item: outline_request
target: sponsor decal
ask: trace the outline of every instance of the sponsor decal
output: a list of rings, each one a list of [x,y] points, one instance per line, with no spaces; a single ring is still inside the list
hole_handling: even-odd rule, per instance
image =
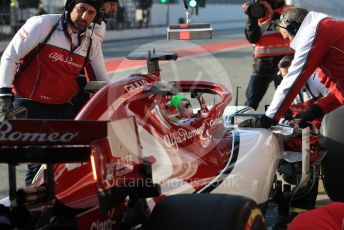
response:
[[[16,141],[37,142],[68,142],[75,138],[75,137],[79,135],[79,133],[74,133],[68,132],[64,133],[54,132],[50,133],[40,132],[24,132],[16,131],[12,132],[13,127],[12,126],[8,121],[5,121],[0,123],[0,141]]]
[[[188,131],[183,128],[180,128],[175,132],[164,136],[164,142],[167,147],[173,147],[177,149],[178,151],[178,144],[182,143],[196,136],[200,136],[199,140],[202,147],[205,148],[209,146],[211,142],[212,135],[210,134],[208,129],[204,128],[206,127],[210,127],[221,124],[223,123],[223,119],[221,116],[220,118],[212,119],[206,119],[202,125],[202,126],[196,129],[192,129],[191,131]]]
[[[57,62],[57,61],[61,62],[66,63],[75,67],[80,68],[82,67],[82,65],[77,63],[73,62],[73,58],[71,57],[64,57],[63,55],[56,52],[52,53],[50,53],[48,57],[51,59],[52,59],[53,62]]]
[[[130,92],[140,88],[142,88],[148,85],[149,83],[145,80],[138,80],[140,81],[136,81],[124,86],[124,89],[128,92]]]
[[[202,126],[196,129],[193,129],[189,131],[184,129],[185,128],[180,128],[175,132],[170,134],[164,135],[164,142],[167,147],[173,147],[177,149],[178,151],[178,144],[182,143],[195,137],[203,133],[205,126],[203,123]]]
[[[42,94],[41,98],[47,100],[51,100],[51,97],[43,95]]]
[[[113,229],[114,224],[115,226],[116,220],[114,220],[115,215],[115,209],[112,209],[112,210],[108,212],[108,218],[101,220],[99,220],[99,219],[91,223],[90,230],[109,230]]]

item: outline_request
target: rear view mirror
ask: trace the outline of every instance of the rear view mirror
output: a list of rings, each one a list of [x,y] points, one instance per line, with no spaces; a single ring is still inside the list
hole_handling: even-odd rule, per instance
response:
[[[202,23],[195,23],[193,24],[178,24],[170,25],[167,29],[167,39],[170,40],[187,40],[206,39],[212,39],[213,31],[213,30],[210,24]]]

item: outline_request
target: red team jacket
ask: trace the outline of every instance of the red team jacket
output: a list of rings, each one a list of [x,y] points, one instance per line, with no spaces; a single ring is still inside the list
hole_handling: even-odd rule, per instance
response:
[[[17,33],[5,51],[1,59],[0,80],[0,87],[8,87],[13,88],[13,92],[23,97],[37,102],[49,104],[63,104],[71,101],[78,91],[79,87],[75,79],[83,68],[91,35],[91,30],[87,28],[86,32],[80,35],[76,34],[72,34],[70,28],[66,28],[70,38],[66,35],[62,25],[61,15],[53,15],[49,14],[30,18]],[[88,76],[91,78],[96,78],[96,80],[108,80],[101,48],[101,43],[97,37],[92,34],[92,44],[89,56],[86,64],[90,67],[94,76]],[[38,46],[43,46],[23,71],[17,68],[21,62],[26,63],[30,54],[34,53]],[[58,23],[57,29],[52,34],[46,44],[42,44],[45,39],[56,23]],[[73,42],[73,51],[70,40]]]
[[[305,83],[318,66],[322,70],[317,74],[320,80],[329,90],[328,94],[317,101],[316,104],[322,109],[325,114],[330,112],[344,103],[344,21],[331,18],[324,14],[315,12],[310,12],[304,20],[298,32],[290,45],[295,51],[294,61],[289,69],[289,73],[285,76],[275,93],[271,104],[266,112],[267,116],[278,121],[284,114],[293,100]]]

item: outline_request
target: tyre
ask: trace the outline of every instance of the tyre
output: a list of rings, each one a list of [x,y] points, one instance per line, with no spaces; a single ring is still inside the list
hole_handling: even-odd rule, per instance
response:
[[[256,203],[252,200],[242,196],[219,194],[181,194],[177,195],[169,196],[160,201],[154,208],[147,226],[143,229],[148,230],[173,230],[177,229],[182,230],[190,230],[194,229],[201,230],[207,230],[211,229],[222,230],[257,229],[255,230],[266,229],[265,221],[261,212]]]
[[[320,146],[328,151],[321,164],[322,166],[323,181],[325,189],[327,193],[331,200],[336,201],[344,202],[344,181],[342,177],[344,173],[344,131],[343,133],[344,125],[344,106],[343,106],[325,116],[322,122],[320,133],[321,134],[320,141]]]

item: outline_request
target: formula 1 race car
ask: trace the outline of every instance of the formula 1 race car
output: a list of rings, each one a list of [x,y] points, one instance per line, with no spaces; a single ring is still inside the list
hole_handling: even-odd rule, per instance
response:
[[[272,130],[260,129],[238,129],[234,123],[253,114],[251,108],[239,106],[228,106],[233,96],[223,85],[204,81],[180,81],[164,82],[160,78],[159,60],[177,60],[176,53],[133,53],[128,59],[147,60],[148,73],[132,75],[109,83],[94,82],[85,87],[94,94],[73,121],[35,120],[7,120],[0,123],[0,161],[9,163],[10,185],[10,207],[2,206],[0,211],[5,220],[3,226],[21,229],[129,229],[137,228],[148,229],[265,229],[265,224],[261,210],[265,211],[268,201],[279,203],[280,212],[287,215],[289,205],[316,195],[321,156],[315,143],[311,142],[310,148],[304,147],[303,154],[292,151],[283,151],[285,141],[294,138],[299,138],[291,127],[279,126]],[[17,190],[15,184],[15,165],[24,162],[44,163],[29,188]],[[175,95],[181,95],[189,101],[185,106],[193,108],[193,114],[184,119],[170,102]]]

